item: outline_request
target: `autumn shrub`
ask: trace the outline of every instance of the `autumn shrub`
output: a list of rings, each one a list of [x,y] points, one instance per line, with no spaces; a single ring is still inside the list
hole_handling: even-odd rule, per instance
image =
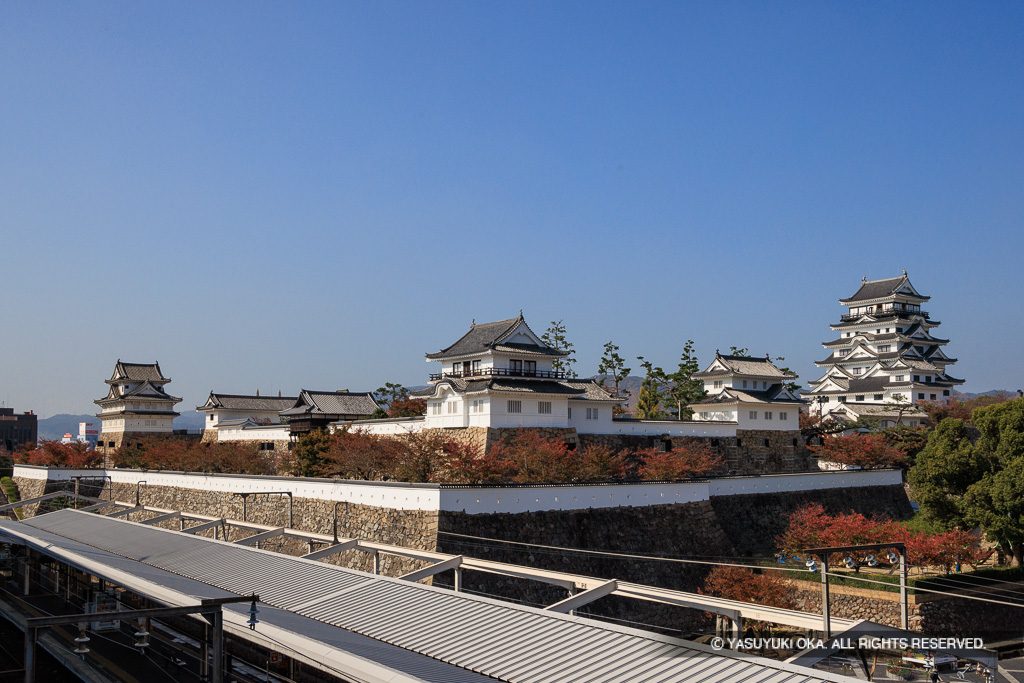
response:
[[[850,466],[857,466],[867,469],[896,466],[904,463],[906,458],[905,454],[892,445],[883,433],[853,433],[841,435],[827,436],[823,438],[821,445],[810,447],[820,459]]]
[[[672,450],[661,451],[655,448],[643,449],[632,451],[631,455],[637,464],[639,478],[645,480],[675,480],[692,478],[706,475],[721,467],[724,461],[722,457],[714,452],[706,443],[691,439],[673,439]]]
[[[887,543],[905,543],[908,562],[915,565],[941,567],[947,572],[957,564],[971,564],[980,561],[982,554],[977,538],[958,528],[940,533],[929,533],[892,520],[873,520],[854,512],[829,515],[820,503],[810,503],[790,515],[787,529],[777,539],[777,547],[788,555],[800,555],[805,549]]]
[[[98,467],[102,465],[103,459],[101,455],[90,449],[89,445],[81,442],[62,443],[56,440],[40,440],[37,446],[31,446],[18,450],[15,454],[15,462],[32,465],[58,467],[67,467],[76,469]]]

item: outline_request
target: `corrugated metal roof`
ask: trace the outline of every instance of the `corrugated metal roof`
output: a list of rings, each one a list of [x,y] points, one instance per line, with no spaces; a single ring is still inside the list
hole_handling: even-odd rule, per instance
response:
[[[66,509],[27,520],[23,523],[237,593],[258,592],[263,602],[435,659],[510,683],[651,682],[776,681],[780,683],[847,680],[842,677],[756,657],[739,656],[652,633],[337,567],[262,550]]]
[[[370,638],[293,612],[263,604],[259,608],[260,623],[271,625],[359,659],[373,662],[374,666],[392,671],[385,677],[370,676],[373,681],[421,681],[425,683],[486,683],[494,679]],[[140,585],[124,587],[147,595],[145,586],[154,584],[179,595],[180,604],[188,604],[206,598],[228,597],[237,594],[176,574],[20,523],[0,519],[0,530],[9,529],[32,536],[39,545],[39,551],[62,555],[56,549],[103,564],[113,570],[128,573],[140,580]],[[339,662],[323,656],[323,647],[314,646],[311,652],[297,652],[314,659],[328,670],[343,673],[347,679],[366,680],[360,671],[339,668]],[[244,615],[247,605],[225,605],[224,610]],[[289,644],[270,642],[271,648],[277,650]],[[261,629],[251,634],[262,645]]]

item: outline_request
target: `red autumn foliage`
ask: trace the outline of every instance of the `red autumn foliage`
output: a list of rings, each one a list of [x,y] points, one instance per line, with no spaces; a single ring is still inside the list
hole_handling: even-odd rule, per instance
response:
[[[577,473],[576,458],[562,439],[546,438],[538,430],[519,429],[488,449],[488,455],[496,461],[509,463],[511,470],[510,481],[516,483],[560,482],[572,481]]]
[[[646,480],[674,480],[698,477],[709,473],[722,466],[723,462],[722,457],[714,453],[707,444],[693,440],[682,440],[674,439],[672,451],[660,451],[654,448],[633,451],[632,455],[638,464],[638,473],[640,478]]]
[[[859,466],[865,469],[888,467],[904,464],[906,457],[903,452],[893,446],[882,433],[863,434],[856,433],[823,437],[822,445],[811,448],[820,459],[847,465]]]
[[[393,418],[412,417],[425,415],[427,403],[422,399],[414,399],[407,396],[405,398],[393,400],[388,406],[387,411],[389,418]]]
[[[944,419],[949,418],[959,419],[965,422],[970,422],[974,410],[1008,401],[1012,398],[1011,394],[1004,392],[1000,392],[994,395],[984,395],[969,399],[962,399],[958,397],[951,397],[940,401],[922,402],[921,407],[925,410],[931,423],[936,425]]]
[[[14,454],[14,459],[16,463],[33,465],[77,468],[75,469],[98,467],[103,464],[103,456],[91,450],[87,444],[75,442],[65,444],[55,440],[40,440],[38,446],[21,449]]]
[[[201,443],[197,440],[168,437],[152,437],[120,448],[111,456],[116,467],[179,471],[265,475],[277,474],[279,469],[277,454],[273,451],[259,451],[255,444],[236,442]]]
[[[739,567],[716,567],[706,576],[703,588],[699,592],[723,598],[769,606],[791,609],[796,609],[796,603],[791,586],[776,572],[765,570],[759,572]],[[759,631],[770,628],[770,624],[763,622],[752,622],[747,625]]]
[[[790,517],[787,529],[777,540],[778,547],[787,554],[800,555],[804,549],[897,542],[906,544],[908,561],[915,565],[942,567],[947,573],[956,563],[969,564],[980,561],[982,554],[976,538],[958,529],[938,534],[912,531],[900,523],[890,520],[872,520],[859,513],[827,514],[821,504],[812,503],[794,512]]]

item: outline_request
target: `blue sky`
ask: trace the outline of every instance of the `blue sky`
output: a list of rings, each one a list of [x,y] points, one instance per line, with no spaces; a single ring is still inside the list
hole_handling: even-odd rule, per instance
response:
[[[183,409],[202,403],[209,390],[232,393],[375,388],[386,381],[423,384],[430,369],[422,355],[453,342],[471,322],[525,315],[535,330],[563,318],[585,375],[595,372],[603,342],[614,340],[625,354],[673,367],[686,339],[694,339],[702,362],[733,344],[784,357],[805,380],[816,377],[823,342],[861,278],[893,277],[904,268],[925,295],[968,391],[1024,387],[1019,351],[1024,308],[1016,294],[1024,243],[1024,5],[1017,3],[86,3],[8,2],[0,12],[0,219],[4,244],[0,398],[9,406],[42,414],[92,411],[116,360],[160,362]]]

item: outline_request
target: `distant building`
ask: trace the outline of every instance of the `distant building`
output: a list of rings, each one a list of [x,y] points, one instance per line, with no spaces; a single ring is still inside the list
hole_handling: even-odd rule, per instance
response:
[[[37,416],[31,411],[20,414],[15,414],[13,408],[0,408],[0,448],[10,453],[25,444],[34,445],[38,439]]]
[[[92,448],[97,447],[100,430],[95,423],[85,422],[81,422],[79,425],[79,430],[77,440],[78,442],[87,444]]]
[[[922,421],[921,411],[899,406],[948,398],[953,388],[965,382],[948,374],[946,368],[958,360],[946,355],[943,349],[949,340],[934,337],[932,331],[941,324],[920,308],[930,297],[921,294],[912,286],[905,270],[900,277],[871,281],[864,278],[859,289],[850,297],[839,301],[850,309],[832,328],[840,334],[837,338],[822,344],[831,354],[815,364],[826,369],[821,379],[809,383],[812,389],[802,394],[812,402],[812,412],[825,417],[854,420],[863,417],[876,417],[884,427],[898,421],[913,427]]]
[[[102,450],[119,448],[125,440],[133,436],[147,436],[173,433],[173,419],[179,415],[173,408],[182,399],[167,394],[163,387],[172,380],[163,376],[158,363],[148,364],[124,363],[118,359],[112,376],[104,382],[109,385],[108,396],[94,401],[102,410],[97,416],[101,422],[101,430],[98,436],[98,448]]]
[[[695,374],[693,378],[703,380],[707,396],[699,402],[689,405],[695,421],[716,421],[737,422],[737,429],[785,431],[798,429],[800,406],[805,403],[788,388],[787,384],[798,377],[795,373],[782,371],[774,365],[769,357],[755,358],[745,356],[723,355],[716,351],[715,360],[702,372]]]

